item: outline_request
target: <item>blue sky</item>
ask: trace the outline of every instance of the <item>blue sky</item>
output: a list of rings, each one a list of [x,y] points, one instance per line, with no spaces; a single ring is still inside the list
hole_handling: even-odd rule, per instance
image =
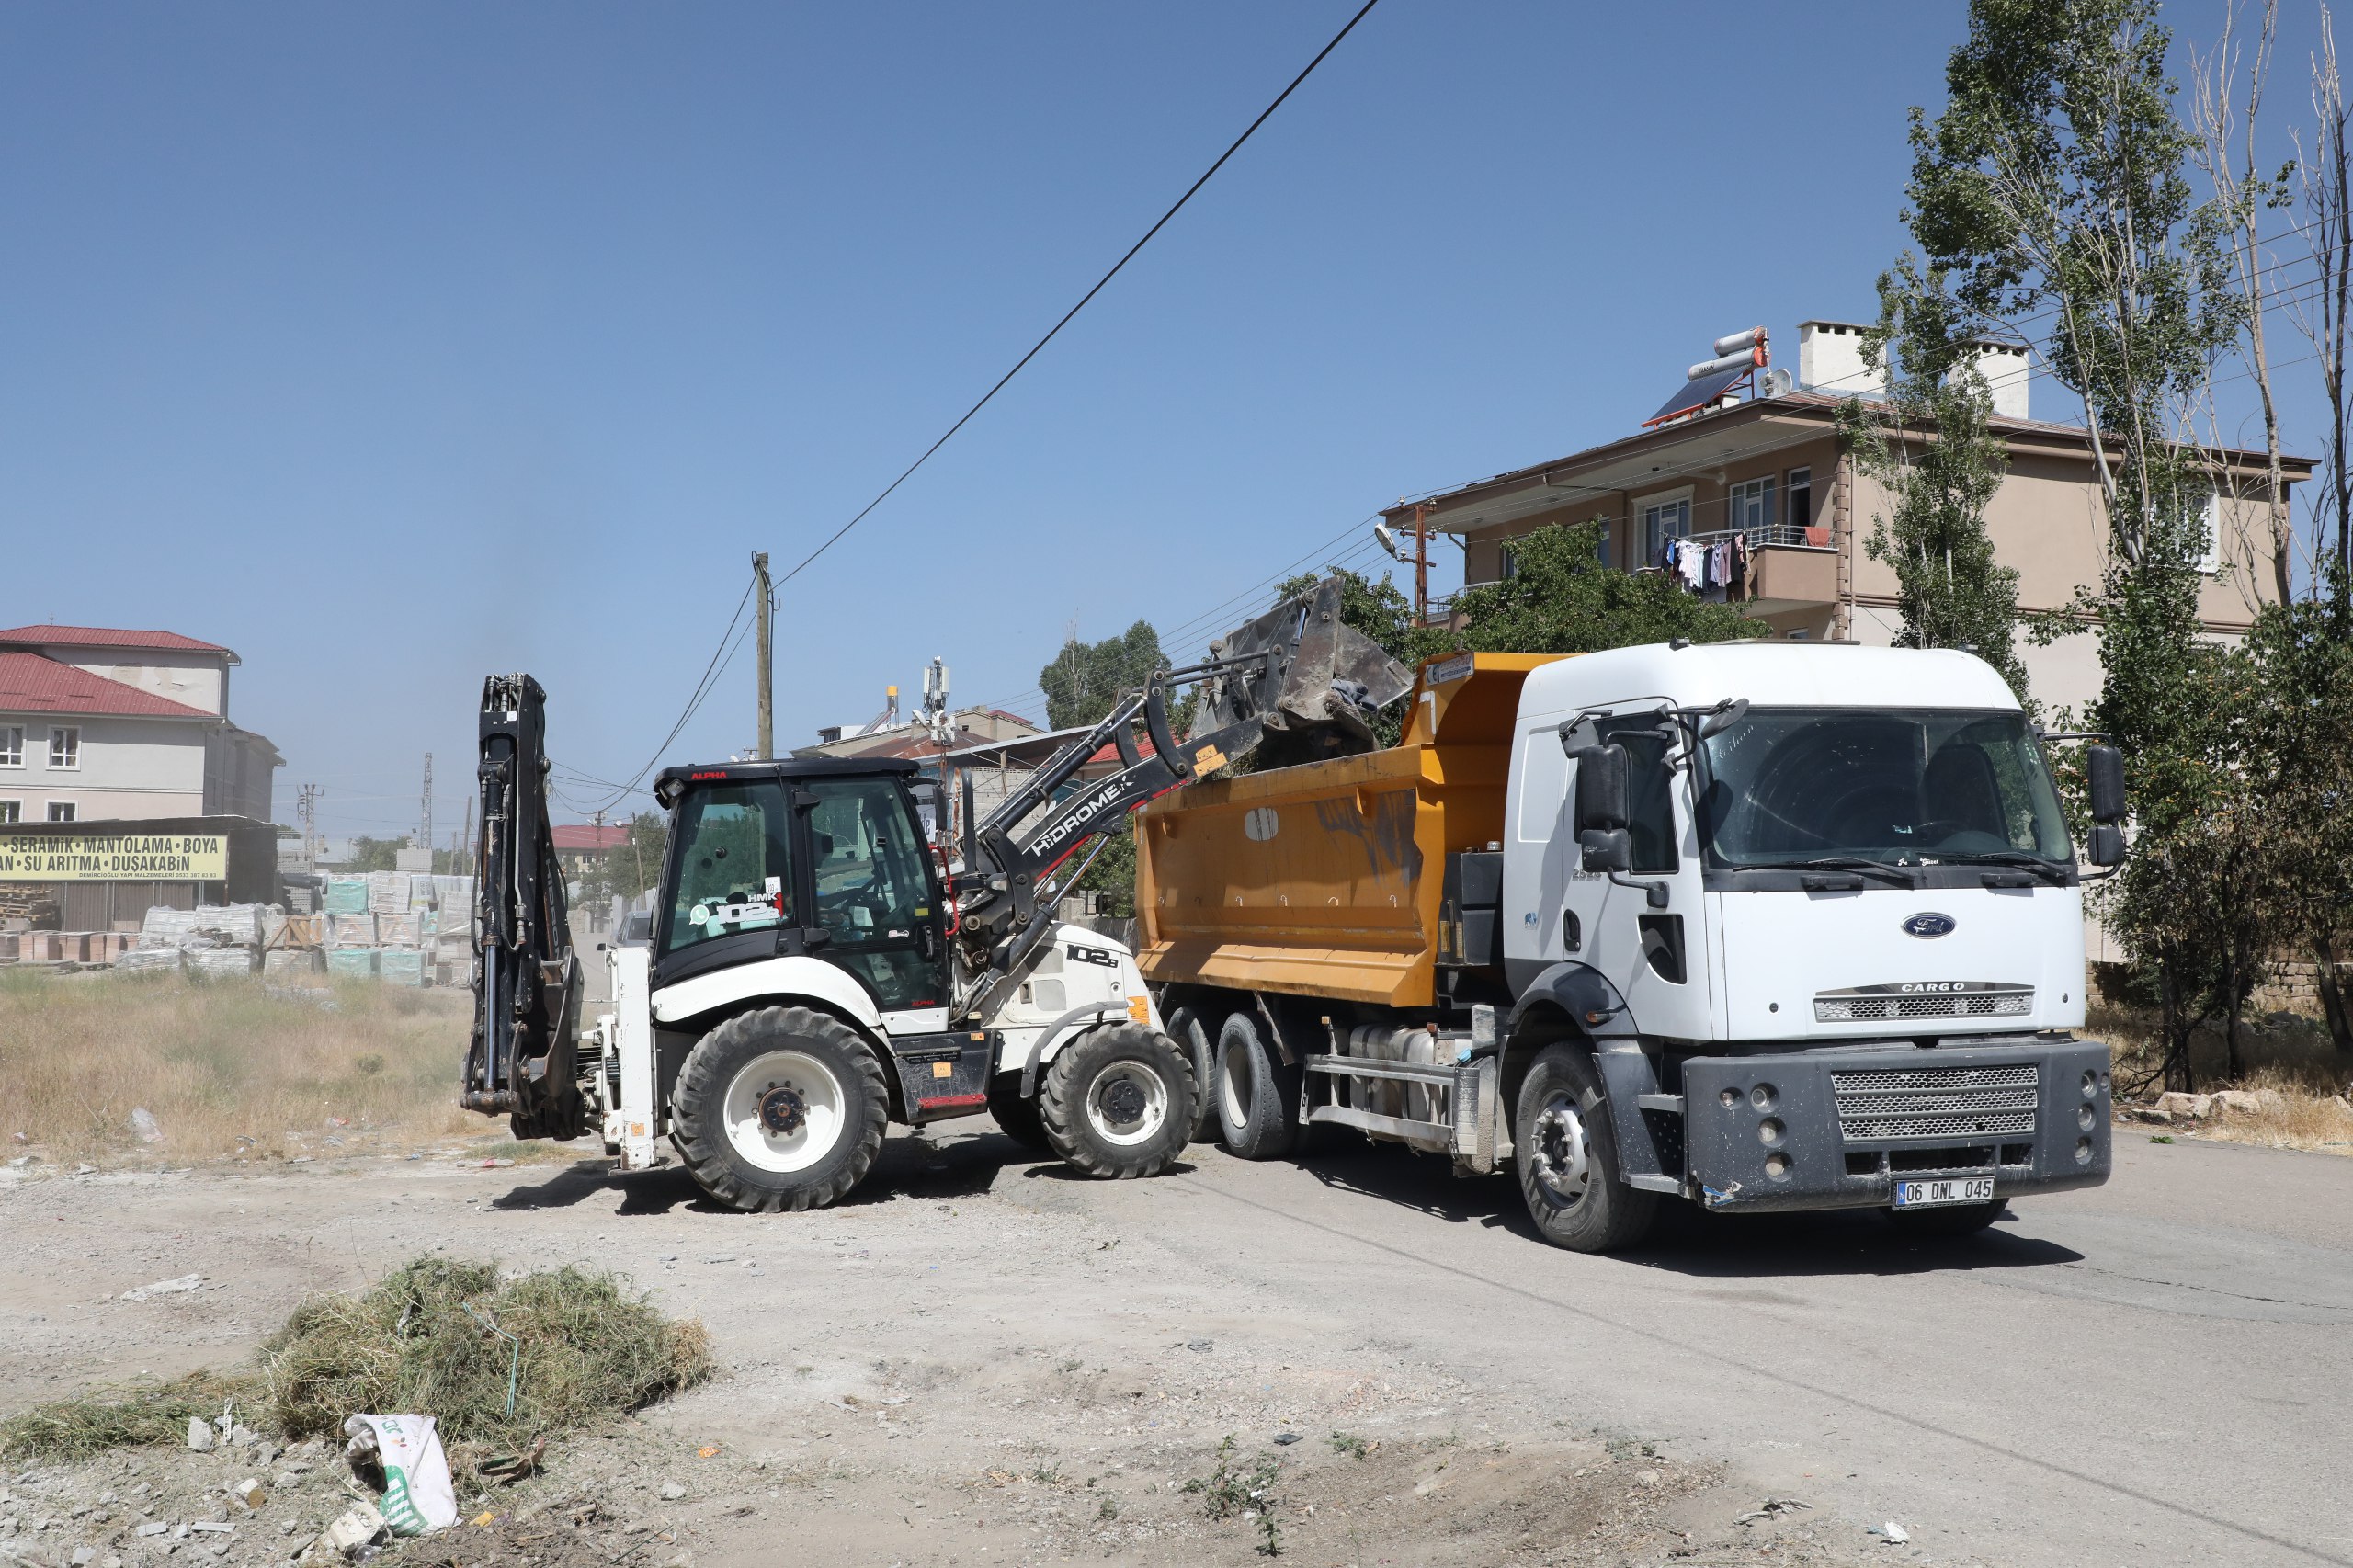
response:
[[[528,668],[550,688],[552,749],[574,775],[624,781],[671,728],[763,548],[784,568],[866,503],[1074,301],[1329,37],[1351,4],[1186,6],[20,6],[0,10],[0,503],[9,541],[0,618],[169,628],[236,648],[235,717],[281,746],[278,817],[316,782],[330,831],[392,835],[414,825],[421,754],[435,752],[445,844],[468,788],[482,676]],[[1763,322],[1793,365],[1797,320],[1869,314],[1872,278],[1898,249],[1905,107],[1936,103],[1961,5],[1384,5],[1066,333],[924,471],[781,595],[777,706],[779,744],[870,716],[935,653],[950,661],[955,699],[1036,711],[1035,674],[1070,629],[1097,639],[1149,617],[1182,654],[1261,604],[1263,584],[1301,559],[1363,561],[1379,506],[1629,432],[1719,334]],[[749,644],[665,759],[722,756],[753,735]],[[2302,33],[2283,47],[2281,102],[2303,102]],[[2168,16],[2201,38],[2220,13],[2201,5]],[[572,782],[565,820],[612,793]]]

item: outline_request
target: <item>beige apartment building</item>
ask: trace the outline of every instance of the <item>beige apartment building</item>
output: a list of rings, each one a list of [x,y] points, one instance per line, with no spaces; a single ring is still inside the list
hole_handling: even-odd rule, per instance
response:
[[[1882,390],[1862,363],[1859,324],[1813,320],[1801,324],[1798,375],[1759,370],[1749,396],[1716,398],[1699,410],[1572,454],[1385,509],[1383,517],[1404,536],[1419,525],[1462,545],[1466,587],[1509,575],[1512,538],[1554,523],[1604,523],[1603,562],[1625,571],[1656,571],[1668,540],[1704,546],[1743,538],[1747,554],[1737,585],[1702,591],[1734,601],[1785,636],[1888,645],[1902,628],[1894,571],[1865,551],[1876,518],[1892,512],[1892,499],[1843,447],[1836,431],[1836,409],[1847,397]],[[2006,443],[2008,472],[1986,513],[1996,558],[2018,570],[2021,613],[2060,608],[2098,578],[2109,543],[2101,492],[2086,429],[2029,417],[2029,366],[2022,347],[1987,343],[1978,362],[1994,392],[1993,429]],[[2273,571],[2262,491],[2268,466],[2261,452],[2217,452],[2217,497],[2207,512],[2210,544],[2200,608],[2209,632],[2226,638],[2245,631]],[[2035,696],[2048,708],[2082,708],[2101,686],[2096,636],[2090,627],[2042,647],[2017,644]],[[2291,485],[2313,473],[2311,460],[2289,459],[2285,472]]]
[[[230,673],[239,661],[230,649],[170,631],[41,624],[0,631],[0,824],[176,819],[227,815],[270,821],[275,770],[283,761],[270,741],[229,721]]]

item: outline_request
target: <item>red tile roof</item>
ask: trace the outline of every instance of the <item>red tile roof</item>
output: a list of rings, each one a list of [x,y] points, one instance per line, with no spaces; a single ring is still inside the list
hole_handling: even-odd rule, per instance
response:
[[[68,645],[109,648],[142,648],[186,652],[231,653],[227,648],[169,631],[89,627],[41,623],[0,631],[0,644],[63,646]]]
[[[213,719],[212,713],[94,675],[34,653],[0,650],[0,712],[113,715]]]
[[[553,824],[551,828],[554,847],[560,851],[585,851],[611,849],[624,845],[629,841],[627,825],[617,824],[601,827],[591,824]]]

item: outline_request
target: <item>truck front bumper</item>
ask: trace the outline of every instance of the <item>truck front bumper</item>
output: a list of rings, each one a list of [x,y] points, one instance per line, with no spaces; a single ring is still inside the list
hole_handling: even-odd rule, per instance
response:
[[[2109,1054],[2104,1043],[2040,1040],[1915,1049],[1845,1050],[1687,1060],[1681,1068],[1687,1191],[1711,1210],[1769,1211],[1890,1206],[1899,1181],[1990,1175],[1996,1197],[2092,1187],[2106,1181],[2111,1164]]]

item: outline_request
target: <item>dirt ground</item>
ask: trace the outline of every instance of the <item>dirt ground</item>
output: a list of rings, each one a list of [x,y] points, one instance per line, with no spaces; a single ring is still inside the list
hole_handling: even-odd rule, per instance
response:
[[[1768,1500],[1763,1486],[1659,1434],[1607,1431],[1515,1384],[1488,1346],[1468,1344],[1456,1365],[1418,1359],[1382,1329],[1377,1302],[1338,1300],[1316,1315],[1102,1220],[1059,1165],[1033,1160],[979,1120],[889,1141],[878,1176],[837,1210],[756,1219],[711,1210],[677,1175],[608,1178],[600,1161],[486,1167],[449,1148],[413,1155],[335,1150],[313,1163],[75,1174],[50,1165],[0,1174],[0,1411],[112,1381],[237,1363],[310,1291],[356,1289],[401,1259],[436,1250],[523,1268],[572,1261],[620,1271],[713,1333],[720,1376],[669,1403],[551,1447],[545,1474],[518,1485],[460,1496],[472,1523],[384,1552],[384,1564],[735,1564],[1247,1563],[1279,1557],[1311,1564],[1808,1563],[1925,1559],[1876,1543],[1860,1522],[1796,1506],[1738,1523]],[[57,1568],[167,1562],[284,1563],[346,1504],[347,1469],[329,1448],[273,1452],[266,1442],[216,1450],[136,1449],[70,1465],[9,1460],[0,1488],[0,1560]],[[194,1273],[201,1287],[129,1300],[125,1292]],[[254,1511],[229,1494],[249,1476],[271,1493]]]

